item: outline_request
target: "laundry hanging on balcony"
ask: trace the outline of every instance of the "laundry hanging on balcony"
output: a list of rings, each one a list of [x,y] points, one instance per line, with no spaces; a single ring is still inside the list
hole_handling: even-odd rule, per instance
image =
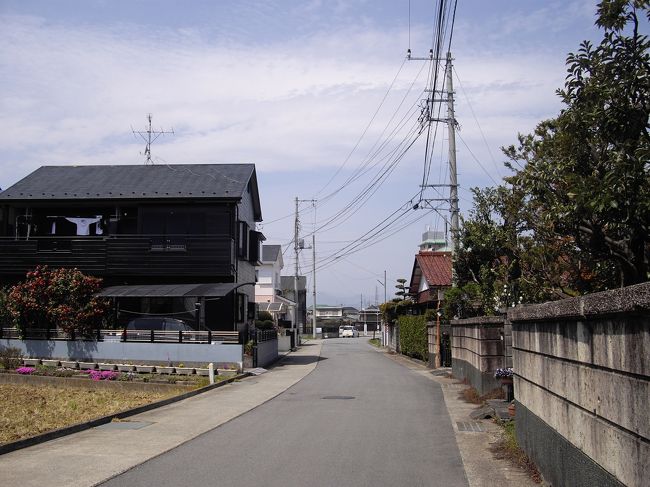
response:
[[[90,235],[90,225],[91,225],[100,221],[102,217],[86,218],[75,218],[65,217],[66,220],[76,225],[77,230],[75,235],[82,236],[86,236]],[[103,232],[99,225],[97,225],[95,233],[100,236]]]

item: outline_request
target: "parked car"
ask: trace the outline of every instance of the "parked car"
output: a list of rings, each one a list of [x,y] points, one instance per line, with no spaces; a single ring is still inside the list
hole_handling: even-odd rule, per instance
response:
[[[187,332],[194,331],[194,328],[183,321],[175,318],[165,317],[140,317],[132,320],[126,325],[125,330],[129,340],[148,340],[151,336],[151,331],[154,331],[154,339],[157,341],[169,340],[170,341],[178,341],[177,331]],[[175,334],[169,332],[176,332]]]
[[[358,334],[357,330],[352,326],[348,325],[339,328],[339,336],[342,337],[348,337],[353,338],[359,335]]]

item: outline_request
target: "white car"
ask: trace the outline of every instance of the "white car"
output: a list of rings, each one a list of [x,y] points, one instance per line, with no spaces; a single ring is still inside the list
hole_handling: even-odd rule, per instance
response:
[[[353,326],[344,326],[339,328],[339,336],[344,338],[347,337],[354,338],[352,337],[358,336],[358,332],[356,330]]]

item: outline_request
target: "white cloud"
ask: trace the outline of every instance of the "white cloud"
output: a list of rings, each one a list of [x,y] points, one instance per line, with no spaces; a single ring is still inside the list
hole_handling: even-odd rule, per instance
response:
[[[41,164],[141,163],[144,143],[130,134],[130,127],[144,129],[146,113],[153,113],[155,128],[175,129],[175,135],[160,138],[153,146],[153,155],[171,163],[254,162],[261,173],[285,172],[290,180],[298,174],[321,169],[320,174],[330,174],[341,164],[368,123],[403,59],[407,35],[404,29],[380,29],[368,24],[299,34],[292,39],[268,44],[238,43],[227,33],[217,40],[194,28],[146,30],[136,25],[121,24],[102,27],[51,23],[35,17],[0,16],[0,79],[2,83],[0,133],[0,187],[7,187]],[[564,52],[519,49],[512,53],[467,41],[468,33],[459,35],[455,54],[457,70],[489,144],[488,151],[460,89],[457,85],[457,115],[462,127],[461,135],[491,174],[502,175],[500,146],[515,142],[517,132],[531,131],[537,121],[557,113],[560,105],[553,91],[562,84]],[[421,179],[422,154],[416,146],[387,185],[360,215],[329,235],[330,240],[354,238],[414,192]],[[354,168],[376,140],[420,67],[418,63],[406,63],[390,97],[347,167]],[[493,37],[503,41],[513,34],[512,25],[538,30],[547,26],[552,12],[543,8],[527,17],[503,18],[503,24],[486,23],[485,29],[493,29]],[[399,251],[389,246],[394,277],[407,277],[408,271],[397,271],[397,266],[410,267],[421,229],[418,225],[397,235]],[[492,184],[459,140],[459,168],[463,187]],[[286,214],[293,194],[262,187],[265,218],[269,219]],[[431,31],[414,25],[411,33],[413,45],[425,45]],[[387,246],[378,245],[363,258],[376,262],[386,259]],[[330,214],[355,195],[351,192],[332,203],[322,214]],[[416,102],[425,80],[421,78],[403,109]],[[293,191],[315,190],[326,181],[318,179]],[[324,280],[325,289],[337,290],[341,284]],[[306,7],[301,14],[308,18],[319,8],[316,1],[313,11]],[[280,226],[271,229],[276,233],[289,234],[291,229]],[[339,15],[346,15],[345,2],[338,2]],[[436,158],[446,164],[445,154]]]

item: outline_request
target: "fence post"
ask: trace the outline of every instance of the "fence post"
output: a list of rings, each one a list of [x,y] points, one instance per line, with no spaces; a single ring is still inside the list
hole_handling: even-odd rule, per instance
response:
[[[212,342],[212,334],[211,330],[208,330],[208,344],[211,344]]]
[[[183,334],[182,330],[179,330],[179,343],[182,343],[183,341],[183,337],[182,332]]]
[[[123,329],[121,338],[123,342],[127,342],[127,334],[126,329]]]
[[[76,336],[75,331],[73,328],[70,332],[70,338],[72,341],[76,340]],[[49,327],[48,329],[48,335],[49,333]]]
[[[96,339],[97,341],[101,341],[101,337],[102,337],[101,333],[101,329],[99,328],[97,328],[96,333]]]
[[[155,336],[153,328],[151,331],[150,329],[150,342],[152,342],[152,344],[155,340]]]

